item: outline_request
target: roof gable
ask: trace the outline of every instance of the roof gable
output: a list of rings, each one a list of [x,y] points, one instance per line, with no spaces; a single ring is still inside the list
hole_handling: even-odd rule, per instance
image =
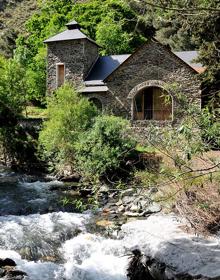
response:
[[[116,72],[123,66],[128,64],[129,66],[130,61],[145,48],[156,48],[158,45],[164,49],[167,53],[168,54],[178,62],[176,63],[179,63],[186,67],[194,74],[198,74],[198,72],[190,65],[182,59],[177,55],[171,51],[169,47],[165,46],[159,42],[155,39],[151,39],[149,40],[141,46],[134,52],[123,62],[114,70],[104,79],[104,82],[106,82],[110,76],[111,76]]]

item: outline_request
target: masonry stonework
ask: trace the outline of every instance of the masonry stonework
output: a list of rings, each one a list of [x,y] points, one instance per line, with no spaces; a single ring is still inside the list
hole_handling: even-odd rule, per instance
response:
[[[65,64],[65,80],[75,83],[77,85],[81,84],[89,72],[98,57],[98,47],[94,44],[86,39],[81,39],[79,40],[66,41],[54,42],[48,43],[47,68],[47,86],[48,92],[53,92],[57,87],[57,83],[56,79],[57,73],[56,74],[58,64]]]
[[[197,78],[196,73],[193,69],[182,61],[164,46],[155,41],[151,41],[140,48],[115,71],[105,80],[111,93],[111,95],[115,97],[114,103],[108,103],[108,106],[111,107],[115,114],[121,116],[126,116],[127,118],[132,120],[132,103],[135,96],[135,89],[142,88],[144,83],[146,87],[148,86],[153,86],[147,81],[158,81],[158,86],[162,88],[166,85],[166,88],[175,83],[180,87],[181,93],[187,95],[188,99],[189,105],[193,102],[196,102],[200,107],[200,84]],[[168,92],[173,96],[173,118],[175,121],[175,113],[179,107],[176,96],[172,92]],[[120,102],[121,106],[116,106],[116,99]],[[137,121],[137,123],[146,123],[150,121]],[[133,89],[133,95],[131,94]]]

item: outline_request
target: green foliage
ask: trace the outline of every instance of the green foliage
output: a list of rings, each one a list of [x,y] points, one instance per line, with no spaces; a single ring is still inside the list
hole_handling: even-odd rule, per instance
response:
[[[130,46],[130,42],[132,38],[131,34],[126,33],[128,32],[123,31],[123,22],[121,21],[115,21],[112,17],[112,15],[109,15],[100,22],[97,27],[96,36],[97,42],[104,50],[100,53],[104,55],[115,54],[119,54],[130,53],[132,50]]]
[[[134,182],[139,185],[143,186],[145,188],[149,188],[154,186],[158,184],[160,177],[159,178],[158,173],[150,171],[144,170],[145,171],[141,170],[143,171],[136,171],[134,175]]]
[[[53,161],[59,164],[69,165],[73,168],[77,169],[88,178],[98,177],[114,170],[118,168],[135,148],[136,143],[132,138],[128,136],[128,128],[129,122],[118,117],[102,115],[98,116],[98,112],[95,107],[85,98],[81,97],[68,83],[62,87],[58,89],[56,93],[48,99],[48,120],[45,121],[43,129],[40,133],[39,140],[44,149],[46,156],[53,157]]]
[[[33,62],[31,63],[27,66],[26,74],[27,78],[27,86],[28,100],[33,101],[37,101],[41,103],[39,104],[44,104],[45,100],[46,90],[46,49],[42,48],[33,59]]]
[[[44,122],[44,127],[40,134],[39,139],[40,143],[43,147],[47,156],[54,156],[54,160],[67,164],[73,165],[75,155],[74,150],[74,144],[78,139],[80,134],[90,128],[92,125],[94,118],[97,114],[97,110],[87,99],[82,97],[73,89],[71,85],[67,84],[62,87],[58,89],[54,95],[48,98],[48,120]]]
[[[117,33],[121,38],[126,40],[126,46],[122,39],[120,43],[117,38],[117,49],[113,49],[114,53],[119,49],[120,52],[123,48],[125,53],[128,53],[138,47],[144,40],[144,33],[136,28],[139,18],[138,14],[128,5],[127,1],[121,0],[93,0],[83,3],[79,3],[75,5],[69,15],[69,19],[73,18],[77,20],[83,28],[83,30],[87,35],[93,39],[99,41],[101,38],[101,43],[110,42],[108,43],[115,42]],[[106,44],[100,45],[103,46],[103,53],[110,54],[106,47],[110,48]],[[107,41],[109,36],[111,36],[111,40]],[[114,36],[110,33],[110,29],[111,30]],[[104,30],[106,27],[106,35]]]
[[[207,67],[206,71],[201,75],[204,83],[204,88],[219,92],[220,84],[220,72],[219,43],[220,25],[219,0],[196,0],[192,1],[176,0],[171,1],[161,0],[148,1],[151,5],[144,3],[140,1],[130,0],[128,1],[135,11],[142,11],[142,17],[147,20],[152,19],[154,26],[157,30],[156,37],[165,44],[169,44],[172,49],[180,51],[185,50],[199,50],[199,57],[198,61]]]
[[[118,117],[112,116],[107,116],[103,115],[97,117],[95,122],[92,128],[88,131],[82,134],[81,135],[75,147],[76,151],[76,157],[77,165],[81,172],[88,176],[92,174],[104,175],[109,172],[117,169],[128,155],[135,149],[136,143],[132,138],[128,136],[128,130],[129,122]]]
[[[25,104],[26,98],[27,89],[25,75],[25,71],[23,67],[19,63],[16,59],[6,59],[0,56],[0,78],[1,76],[0,83],[0,114],[5,117],[9,113],[14,117],[20,114]]]

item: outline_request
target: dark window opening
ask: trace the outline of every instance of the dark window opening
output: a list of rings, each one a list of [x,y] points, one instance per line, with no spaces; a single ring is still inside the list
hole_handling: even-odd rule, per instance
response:
[[[160,88],[156,87],[150,87],[143,90],[137,94],[134,100],[134,119],[139,120],[171,120],[172,118],[172,102],[167,102],[167,95],[169,94]]]
[[[153,88],[149,88],[149,90],[147,94],[144,94],[143,98],[144,100],[144,119],[146,119],[151,120],[153,117]]]

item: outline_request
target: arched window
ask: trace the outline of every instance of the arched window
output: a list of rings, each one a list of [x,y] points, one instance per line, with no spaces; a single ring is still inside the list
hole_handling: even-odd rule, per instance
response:
[[[88,100],[92,103],[93,103],[96,108],[100,111],[102,111],[102,102],[97,98],[93,97]]]
[[[138,92],[134,98],[134,119],[137,120],[172,120],[172,100],[166,91],[158,87],[148,87]]]

